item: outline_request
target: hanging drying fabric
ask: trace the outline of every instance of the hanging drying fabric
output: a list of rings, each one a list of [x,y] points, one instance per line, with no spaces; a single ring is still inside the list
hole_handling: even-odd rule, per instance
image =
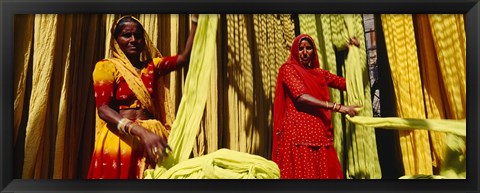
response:
[[[204,89],[200,89],[202,85],[208,85],[211,69],[216,58],[216,35],[212,35],[217,33],[218,15],[200,15],[196,35],[194,40],[190,62],[190,68],[186,79],[185,88],[185,92],[182,98],[176,119],[173,124],[171,132],[168,139],[172,151],[166,159],[158,164],[155,169],[151,169],[145,170],[144,179],[183,179],[187,178],[202,179],[221,179],[232,178],[236,179],[255,178],[279,178],[279,171],[278,167],[275,163],[260,156],[235,151],[226,149],[221,149],[209,154],[190,159],[188,158],[192,152],[196,136],[198,132],[207,100],[208,90]]]

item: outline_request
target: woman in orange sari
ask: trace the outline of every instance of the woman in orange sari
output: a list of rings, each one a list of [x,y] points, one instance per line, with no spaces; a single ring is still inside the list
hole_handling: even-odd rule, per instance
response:
[[[305,33],[296,37],[292,45],[289,58],[280,68],[277,80],[274,107],[273,139],[272,160],[277,163],[280,169],[280,177],[284,179],[343,179],[343,173],[333,143],[333,132],[331,120],[331,112],[337,112],[354,116],[358,113],[355,106],[347,106],[330,102],[329,87],[346,90],[346,83],[344,78],[335,75],[326,70],[320,69],[316,48],[312,38]]]
[[[96,63],[93,75],[96,105],[101,124],[97,124],[97,135],[88,175],[88,179],[143,179],[143,171],[148,168],[153,168],[160,159],[166,156],[166,151],[169,147],[166,140],[170,129],[170,125],[173,118],[164,105],[168,105],[168,96],[165,88],[158,81],[163,76],[187,63],[196,29],[196,17],[192,18],[192,27],[183,52],[174,56],[162,57],[158,49],[154,46],[139,20],[131,16],[123,16],[112,27],[111,49],[113,54],[113,58],[104,59]]]

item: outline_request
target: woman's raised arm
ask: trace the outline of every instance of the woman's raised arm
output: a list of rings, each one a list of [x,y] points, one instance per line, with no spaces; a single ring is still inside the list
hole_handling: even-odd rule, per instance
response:
[[[183,52],[179,54],[177,60],[177,64],[185,65],[184,64],[187,60],[188,62],[189,55],[190,57],[191,50],[193,43],[193,41],[196,31],[198,19],[198,14],[193,14],[192,17],[192,24],[188,38],[186,42],[185,48],[184,48]]]

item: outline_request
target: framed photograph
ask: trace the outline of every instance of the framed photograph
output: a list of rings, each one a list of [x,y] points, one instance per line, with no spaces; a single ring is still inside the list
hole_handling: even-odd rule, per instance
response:
[[[212,0],[188,1],[69,1],[65,0],[33,1],[0,1],[1,26],[0,35],[1,78],[4,90],[0,94],[0,122],[3,128],[0,137],[0,186],[3,192],[235,192],[474,192],[478,191],[478,108],[479,18],[480,6],[477,1],[333,1],[329,0],[299,1],[292,0],[226,1]],[[292,90],[289,84],[281,82],[283,66],[288,63],[301,64],[328,74],[326,86],[338,88],[330,89],[315,84]],[[326,95],[318,94],[315,110],[295,106],[302,90],[325,89]],[[322,130],[304,123],[321,119]],[[296,109],[299,117],[287,119],[284,113]],[[322,153],[311,154],[299,153],[299,146]],[[301,42],[310,45],[315,52],[298,52],[303,48]],[[278,96],[284,96],[282,107],[278,107]],[[140,81],[146,85],[136,87]]]

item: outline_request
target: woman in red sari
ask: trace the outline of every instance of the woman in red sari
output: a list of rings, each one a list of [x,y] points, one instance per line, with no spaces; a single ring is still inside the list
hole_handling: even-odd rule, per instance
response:
[[[113,57],[97,62],[93,75],[96,105],[98,111],[97,126],[97,135],[88,175],[88,179],[141,179],[145,169],[152,168],[161,158],[166,156],[166,150],[169,148],[166,141],[173,116],[168,110],[168,90],[162,85],[160,80],[163,76],[187,63],[196,29],[196,18],[192,18],[192,27],[183,52],[174,56],[162,57],[159,51],[153,44],[140,21],[132,16],[123,16],[112,27],[110,45]]]
[[[354,117],[357,113],[356,106],[347,106],[330,102],[329,87],[346,90],[346,83],[344,78],[332,74],[328,71],[319,68],[319,62],[313,39],[305,33],[296,37],[292,45],[289,58],[281,67],[277,79],[274,106],[273,141],[272,160],[278,164],[282,179],[344,179],[343,172],[333,144],[333,132],[331,120],[331,111],[343,113]]]

